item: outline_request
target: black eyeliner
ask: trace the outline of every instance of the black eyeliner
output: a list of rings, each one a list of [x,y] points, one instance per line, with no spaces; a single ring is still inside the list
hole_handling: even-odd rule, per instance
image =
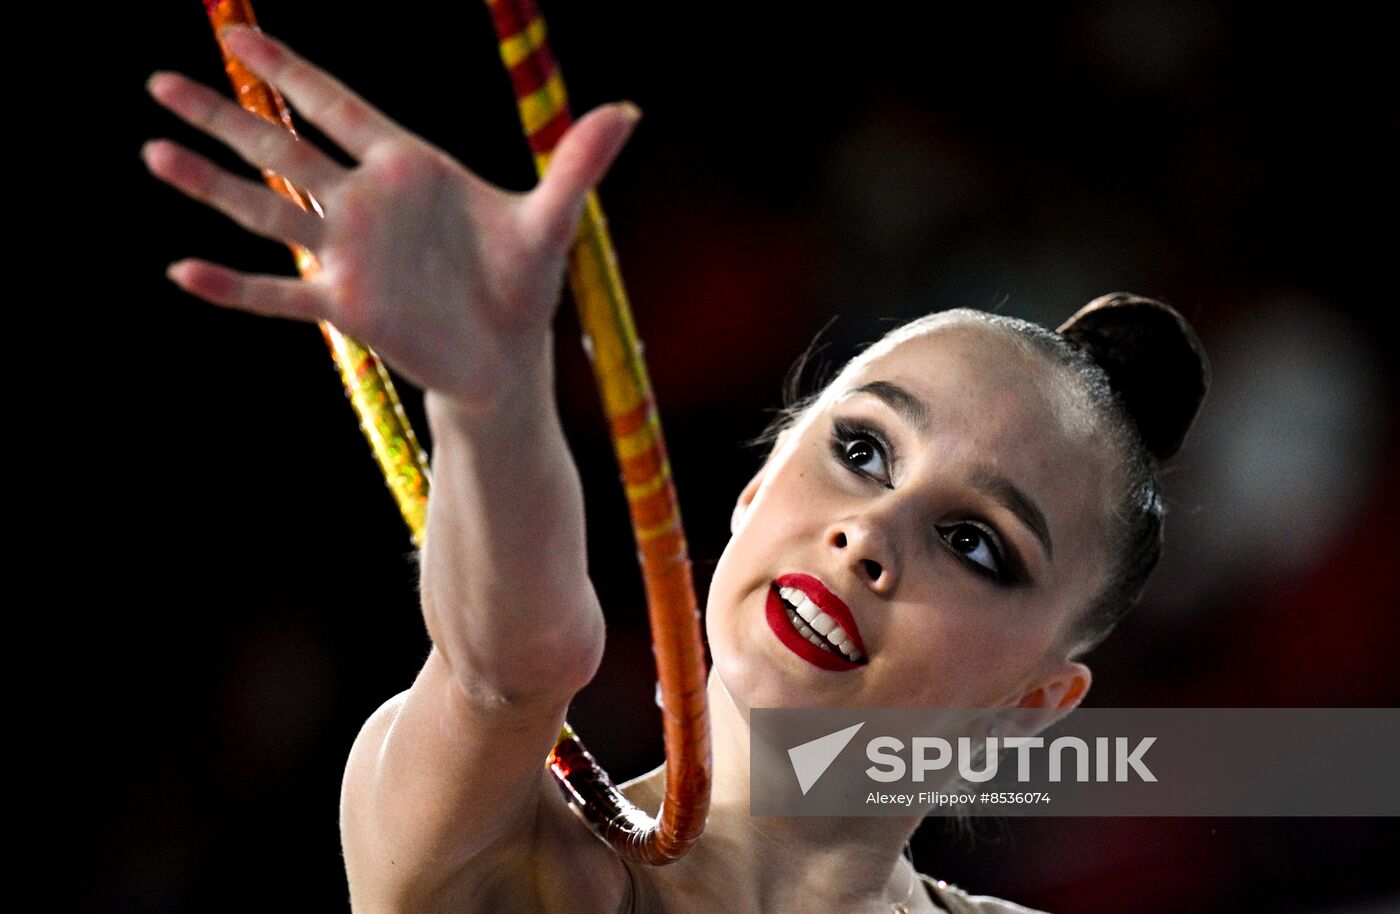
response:
[[[1000,530],[988,521],[982,520],[978,522],[983,524],[994,534],[995,540],[989,542],[1005,570],[1000,577],[1001,582],[1009,586],[1025,586],[1033,583],[1024,563],[1015,549]]]
[[[999,570],[994,571],[965,558],[961,559],[998,583],[1007,586],[1015,586],[1023,584],[1027,579],[1020,561],[1005,544],[1005,540],[1001,533],[987,521],[962,521],[975,528],[986,540],[998,563]]]
[[[888,472],[892,474],[897,457],[894,447],[880,429],[863,421],[832,417],[833,428],[832,443],[833,453],[842,464],[852,471],[873,479],[872,475],[850,465],[843,448],[854,440],[869,440],[880,450]],[[892,478],[888,480],[877,480],[888,488],[893,488]]]

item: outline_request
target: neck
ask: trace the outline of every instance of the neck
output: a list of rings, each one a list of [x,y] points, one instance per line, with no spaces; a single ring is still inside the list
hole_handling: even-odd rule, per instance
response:
[[[684,859],[656,871],[658,880],[697,901],[711,899],[730,908],[772,911],[835,910],[888,910],[892,902],[908,902],[914,871],[901,852],[921,818],[865,817],[753,817],[749,815],[749,724],[741,708],[737,708],[718,677],[712,673],[708,688],[712,732],[714,775],[710,814],[704,836]],[[628,795],[647,809],[656,810],[664,790],[664,769],[659,768],[626,786]]]

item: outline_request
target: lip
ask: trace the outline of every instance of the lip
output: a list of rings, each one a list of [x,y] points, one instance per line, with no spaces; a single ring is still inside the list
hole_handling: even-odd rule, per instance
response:
[[[865,665],[866,661],[852,662],[841,655],[822,649],[801,636],[789,622],[787,609],[778,593],[778,587],[791,587],[801,590],[820,610],[833,618],[850,636],[863,658],[869,658],[859,631],[849,609],[842,600],[825,588],[818,579],[808,574],[794,573],[778,577],[769,588],[766,611],[766,619],[770,627],[782,643],[799,656],[816,666],[829,671],[849,671]]]

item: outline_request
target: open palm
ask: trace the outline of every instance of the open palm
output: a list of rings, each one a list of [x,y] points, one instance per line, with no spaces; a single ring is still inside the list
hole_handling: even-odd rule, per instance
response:
[[[317,255],[322,271],[308,280],[246,274],[202,260],[183,260],[171,266],[169,277],[188,292],[217,304],[259,313],[306,320],[324,319],[374,347],[388,362],[416,384],[441,393],[472,409],[488,407],[501,389],[512,349],[547,332],[559,299],[567,251],[589,189],[600,180],[628,138],[640,112],[626,103],[603,106],[580,120],[561,140],[546,176],[530,193],[516,194],[491,186],[435,147],[394,123],[329,75],[257,30],[232,26],[223,33],[229,49],[252,70],[280,90],[299,111],[358,162],[350,168],[208,88],[171,72],[154,74],[147,86],[156,100],[188,122],[229,145],[248,162],[279,173],[318,198],[325,218],[305,212],[261,183],[229,174],[204,158],[168,140],[148,142],[142,153],[152,173],[189,195],[211,205],[259,235],[302,245]]]

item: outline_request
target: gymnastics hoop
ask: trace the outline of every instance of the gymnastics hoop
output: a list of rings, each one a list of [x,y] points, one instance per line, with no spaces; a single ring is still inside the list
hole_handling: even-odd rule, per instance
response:
[[[670,864],[684,855],[702,834],[708,813],[712,775],[705,667],[691,566],[655,401],[597,193],[590,191],[568,262],[570,284],[622,476],[642,570],[659,679],[666,758],[665,796],[655,819],[626,799],[566,722],[546,762],[571,808],[608,844],[628,859],[653,865]],[[403,410],[387,370],[373,352],[321,320],[320,326],[361,426],[416,545],[422,546],[430,481],[429,462]],[[548,44],[544,21],[532,0],[487,0],[504,65],[509,70],[521,119],[540,175],[544,173],[555,145],[573,122],[561,75]],[[237,99],[245,109],[295,132],[288,108],[278,92],[247,69],[229,51],[218,32],[228,24],[257,27],[250,0],[203,0]],[[273,172],[264,169],[266,183],[304,209],[322,214],[313,197]],[[312,251],[292,245],[297,267],[304,280],[320,270]]]

